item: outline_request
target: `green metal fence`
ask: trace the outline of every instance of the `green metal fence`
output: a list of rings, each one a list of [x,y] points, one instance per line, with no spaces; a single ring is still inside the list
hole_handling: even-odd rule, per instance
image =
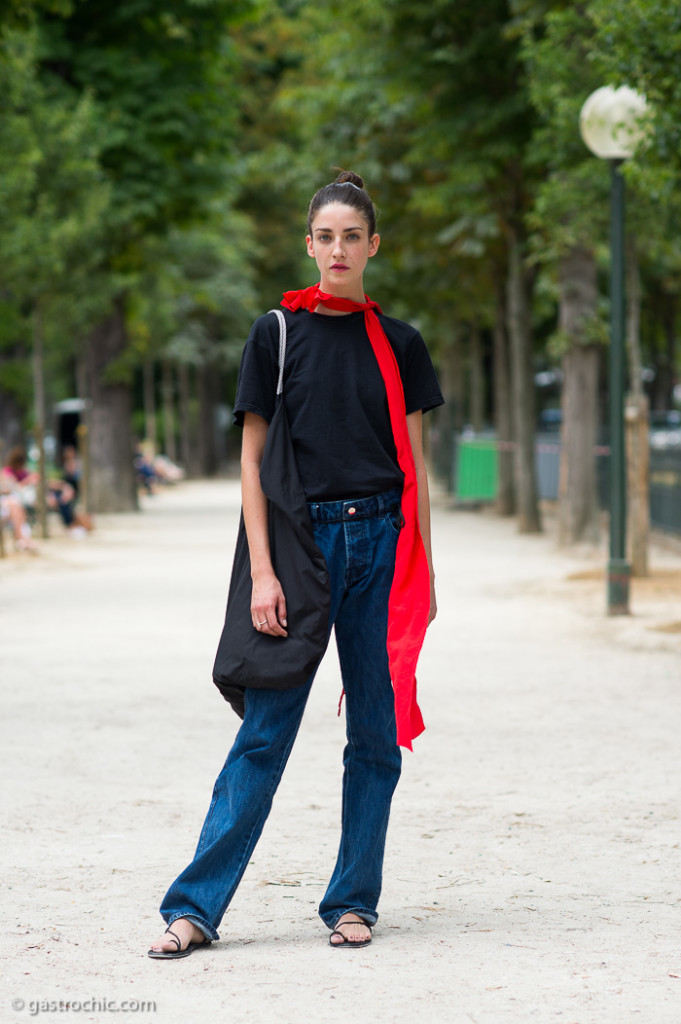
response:
[[[496,439],[492,436],[480,437],[457,436],[443,431],[440,440],[436,465],[438,474],[458,502],[465,503],[493,502],[496,498],[498,482],[498,456]],[[681,535],[681,448],[677,447],[661,451],[651,450],[650,471],[650,522],[655,528]],[[539,498],[556,501],[558,494],[560,436],[554,435],[536,435],[536,461]],[[608,508],[609,450],[605,444],[595,448],[599,498],[602,508]]]
[[[681,449],[676,448],[651,452],[650,465],[650,511],[651,523],[659,529],[681,535]]]

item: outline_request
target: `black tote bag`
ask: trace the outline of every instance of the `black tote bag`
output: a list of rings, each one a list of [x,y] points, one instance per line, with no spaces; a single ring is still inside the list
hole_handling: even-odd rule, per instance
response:
[[[284,592],[287,609],[287,637],[273,637],[254,629],[250,610],[252,591],[250,556],[242,513],[240,521],[227,603],[226,615],[213,669],[213,681],[240,718],[244,716],[244,691],[247,687],[281,689],[293,688],[306,682],[318,664],[327,646],[330,603],[329,579],[324,557],[315,542],[305,496],[299,477],[286,412],[283,392],[286,328],[283,313],[273,309],[279,320],[280,331],[279,374],[275,410],[268,429],[260,474],[261,486],[268,500],[269,539],[273,566]]]

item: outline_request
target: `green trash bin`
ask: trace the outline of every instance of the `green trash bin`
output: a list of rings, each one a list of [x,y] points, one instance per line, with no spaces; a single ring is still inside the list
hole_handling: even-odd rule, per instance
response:
[[[482,440],[470,439],[460,439],[457,446],[456,473],[456,483],[455,494],[458,501],[493,501],[497,498],[498,478],[498,456],[496,440],[490,439]]]

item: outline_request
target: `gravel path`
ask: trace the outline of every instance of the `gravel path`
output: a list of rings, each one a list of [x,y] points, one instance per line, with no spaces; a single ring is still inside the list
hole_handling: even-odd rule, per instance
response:
[[[78,543],[62,537],[48,542],[39,558],[17,555],[0,562],[0,676],[3,694],[4,898],[2,1024],[30,1017],[106,1022],[117,1007],[139,1021],[293,1024],[331,1020],[408,1024],[417,1019],[438,1024],[626,1024],[681,1023],[680,873],[681,681],[681,556],[655,549],[653,578],[634,583],[631,618],[605,617],[602,552],[560,553],[549,535],[519,538],[513,523],[435,503],[434,532],[440,613],[428,636],[419,671],[422,710],[428,727],[406,762],[392,817],[380,919],[371,948],[331,951],[315,910],[334,861],[338,835],[342,726],[335,714],[340,688],[335,654],[326,657],[268,825],[222,928],[222,942],[177,963],[150,961],[145,950],[161,929],[156,908],[167,885],[191,856],[217,775],[238,723],[211,683],[210,670],[222,619],[239,507],[237,482],[190,483],[145,500],[143,514],[100,518],[97,533]],[[157,1009],[132,1011],[150,1001]]]

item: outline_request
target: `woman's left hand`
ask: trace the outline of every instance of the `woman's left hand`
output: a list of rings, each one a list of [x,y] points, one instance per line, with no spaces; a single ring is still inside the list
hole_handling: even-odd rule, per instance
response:
[[[428,622],[429,626],[435,618],[437,614],[437,604],[434,581],[431,579],[430,598],[430,608]]]

